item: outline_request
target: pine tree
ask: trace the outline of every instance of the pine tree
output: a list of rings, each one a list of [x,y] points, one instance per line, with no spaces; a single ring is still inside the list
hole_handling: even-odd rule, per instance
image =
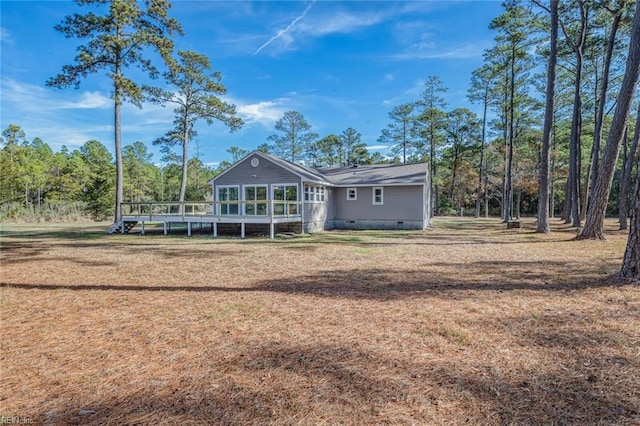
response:
[[[68,38],[74,37],[87,41],[77,48],[78,53],[73,64],[63,66],[61,73],[47,81],[47,85],[60,88],[79,87],[81,80],[91,74],[104,71],[113,84],[114,115],[114,139],[116,162],[115,197],[115,223],[120,222],[124,187],[121,133],[121,104],[129,101],[140,108],[143,100],[143,92],[141,86],[125,73],[130,68],[139,68],[153,78],[158,77],[158,69],[146,55],[150,49],[158,52],[166,64],[173,66],[172,52],[174,44],[172,38],[173,34],[182,34],[182,29],[179,23],[167,15],[171,5],[167,0],[146,0],[141,4],[135,0],[75,0],[78,5],[98,9],[108,8],[102,15],[90,11],[83,15],[76,13],[65,18],[63,22],[54,28]]]

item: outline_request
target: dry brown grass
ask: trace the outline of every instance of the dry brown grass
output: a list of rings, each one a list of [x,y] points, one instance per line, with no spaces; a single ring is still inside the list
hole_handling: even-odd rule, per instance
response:
[[[263,239],[212,239],[207,236],[103,235],[104,227],[52,229],[2,226],[0,416],[30,418],[37,424],[579,424],[640,424],[640,286],[614,277],[620,265],[627,237],[609,225],[607,242],[574,241],[575,231],[557,223],[551,235],[536,235],[530,219],[521,230],[507,230],[495,220],[442,219],[426,232],[336,232],[271,241]],[[96,413],[79,415],[81,409]]]

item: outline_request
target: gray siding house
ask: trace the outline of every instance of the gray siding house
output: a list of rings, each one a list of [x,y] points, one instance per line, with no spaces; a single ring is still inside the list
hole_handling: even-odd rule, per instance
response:
[[[228,223],[242,223],[244,236],[244,223],[267,223],[271,224],[271,235],[276,230],[296,224],[293,230],[311,233],[333,229],[426,229],[431,219],[428,164],[364,165],[347,167],[312,169],[256,150],[210,181],[213,188],[214,206],[213,214]],[[260,217],[269,218],[269,220],[261,222]]]

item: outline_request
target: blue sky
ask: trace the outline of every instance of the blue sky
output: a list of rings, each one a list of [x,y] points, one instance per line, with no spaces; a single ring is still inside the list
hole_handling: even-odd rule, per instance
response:
[[[500,1],[316,1],[312,2],[290,1],[175,1],[170,14],[181,22],[186,35],[176,39],[176,48],[194,50],[209,56],[215,70],[220,71],[228,93],[222,99],[235,104],[246,125],[232,134],[220,122],[209,127],[202,121],[195,127],[199,134],[192,145],[191,155],[195,155],[196,141],[203,162],[213,165],[230,157],[225,150],[234,145],[251,151],[265,141],[274,130],[275,123],[286,111],[295,110],[303,114],[320,137],[352,127],[359,131],[371,150],[385,154],[389,150],[377,143],[380,132],[388,123],[388,113],[394,106],[419,99],[427,76],[438,75],[449,89],[445,96],[450,108],[467,107],[479,112],[480,108],[469,104],[466,98],[471,72],[482,64],[483,50],[491,46],[494,35],[488,28],[490,20],[501,13]],[[73,150],[92,138],[99,140],[113,152],[113,118],[110,81],[102,74],[93,75],[82,81],[80,88],[63,90],[45,87],[45,82],[73,60],[78,40],[65,38],[53,28],[68,14],[89,10],[70,1],[2,1],[0,5],[1,23],[1,128],[15,123],[25,130],[29,139],[38,136],[58,151],[63,144]],[[128,104],[123,109],[122,128],[124,145],[142,140],[154,153],[154,162],[160,162],[160,156],[150,143],[172,127],[172,108],[146,104],[141,110]]]

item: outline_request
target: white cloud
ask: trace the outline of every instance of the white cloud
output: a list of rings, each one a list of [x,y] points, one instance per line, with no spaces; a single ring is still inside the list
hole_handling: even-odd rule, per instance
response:
[[[395,76],[393,74],[389,73],[388,73],[384,75],[384,82],[387,83],[391,82],[395,80]]]
[[[388,145],[368,145],[370,146],[366,146],[366,149],[370,151],[381,150],[388,149],[391,147]]]
[[[339,33],[351,33],[363,28],[378,24],[386,19],[386,14],[383,12],[371,12],[365,11],[355,14],[345,11],[332,12],[334,13],[321,15],[311,19],[307,20],[298,27],[297,32],[303,35],[308,35],[316,37]]]
[[[454,59],[477,58],[482,56],[486,48],[490,47],[490,42],[486,41],[467,42],[460,45],[445,45],[431,41],[424,40],[413,44],[402,53],[386,57],[391,60],[405,60],[428,59]]]
[[[2,128],[6,128],[9,124],[16,124],[23,128],[29,138],[40,137],[54,149],[58,149],[63,145],[72,148],[80,146],[89,140],[99,140],[111,150],[113,135],[113,101],[106,95],[96,91],[60,90],[18,81],[10,78],[1,78],[0,85],[2,94],[1,105],[2,110],[1,123]],[[146,104],[142,110],[130,104],[124,104],[122,110],[122,128],[123,144],[128,144],[138,140],[148,143],[165,133],[172,126],[173,116],[172,108],[164,108],[158,105]]]
[[[246,125],[258,124],[267,128],[272,128],[275,122],[281,118],[287,110],[292,109],[292,100],[288,97],[283,97],[271,100],[267,100],[252,102],[228,97],[224,100],[235,105],[238,115],[244,120]]]
[[[86,92],[73,91],[63,92],[56,89],[48,89],[42,86],[21,82],[8,78],[3,78],[1,82],[3,97],[3,105],[8,104],[12,110],[23,110],[54,111],[62,109],[102,109],[108,107],[112,102],[109,98],[97,92],[90,91]],[[65,98],[70,100],[58,100],[61,98]]]
[[[98,109],[105,108],[109,107],[113,105],[113,101],[109,98],[98,92],[83,92],[77,101],[59,103],[56,108],[65,109]]]
[[[387,6],[377,2],[371,9],[366,9],[366,3],[358,3],[358,8],[352,10],[340,9],[338,4],[334,3],[320,2],[318,7],[313,9],[313,13],[308,13],[315,1],[310,3],[302,14],[298,16],[285,28],[280,30],[255,51],[254,55],[271,45],[272,53],[276,54],[288,50],[292,50],[311,39],[319,38],[333,34],[349,34],[393,19],[400,15],[416,12],[416,7],[410,5],[399,7],[397,5]]]
[[[0,43],[5,44],[12,45],[14,44],[14,40],[11,34],[6,28],[2,27],[0,27]]]
[[[275,41],[281,39],[285,42],[285,46],[291,43],[292,39],[289,33],[295,26],[299,21],[303,19],[311,8],[314,2],[311,2],[306,8],[301,15],[297,17],[285,28],[280,30],[254,52],[254,55],[258,54],[261,51],[266,47]]]

